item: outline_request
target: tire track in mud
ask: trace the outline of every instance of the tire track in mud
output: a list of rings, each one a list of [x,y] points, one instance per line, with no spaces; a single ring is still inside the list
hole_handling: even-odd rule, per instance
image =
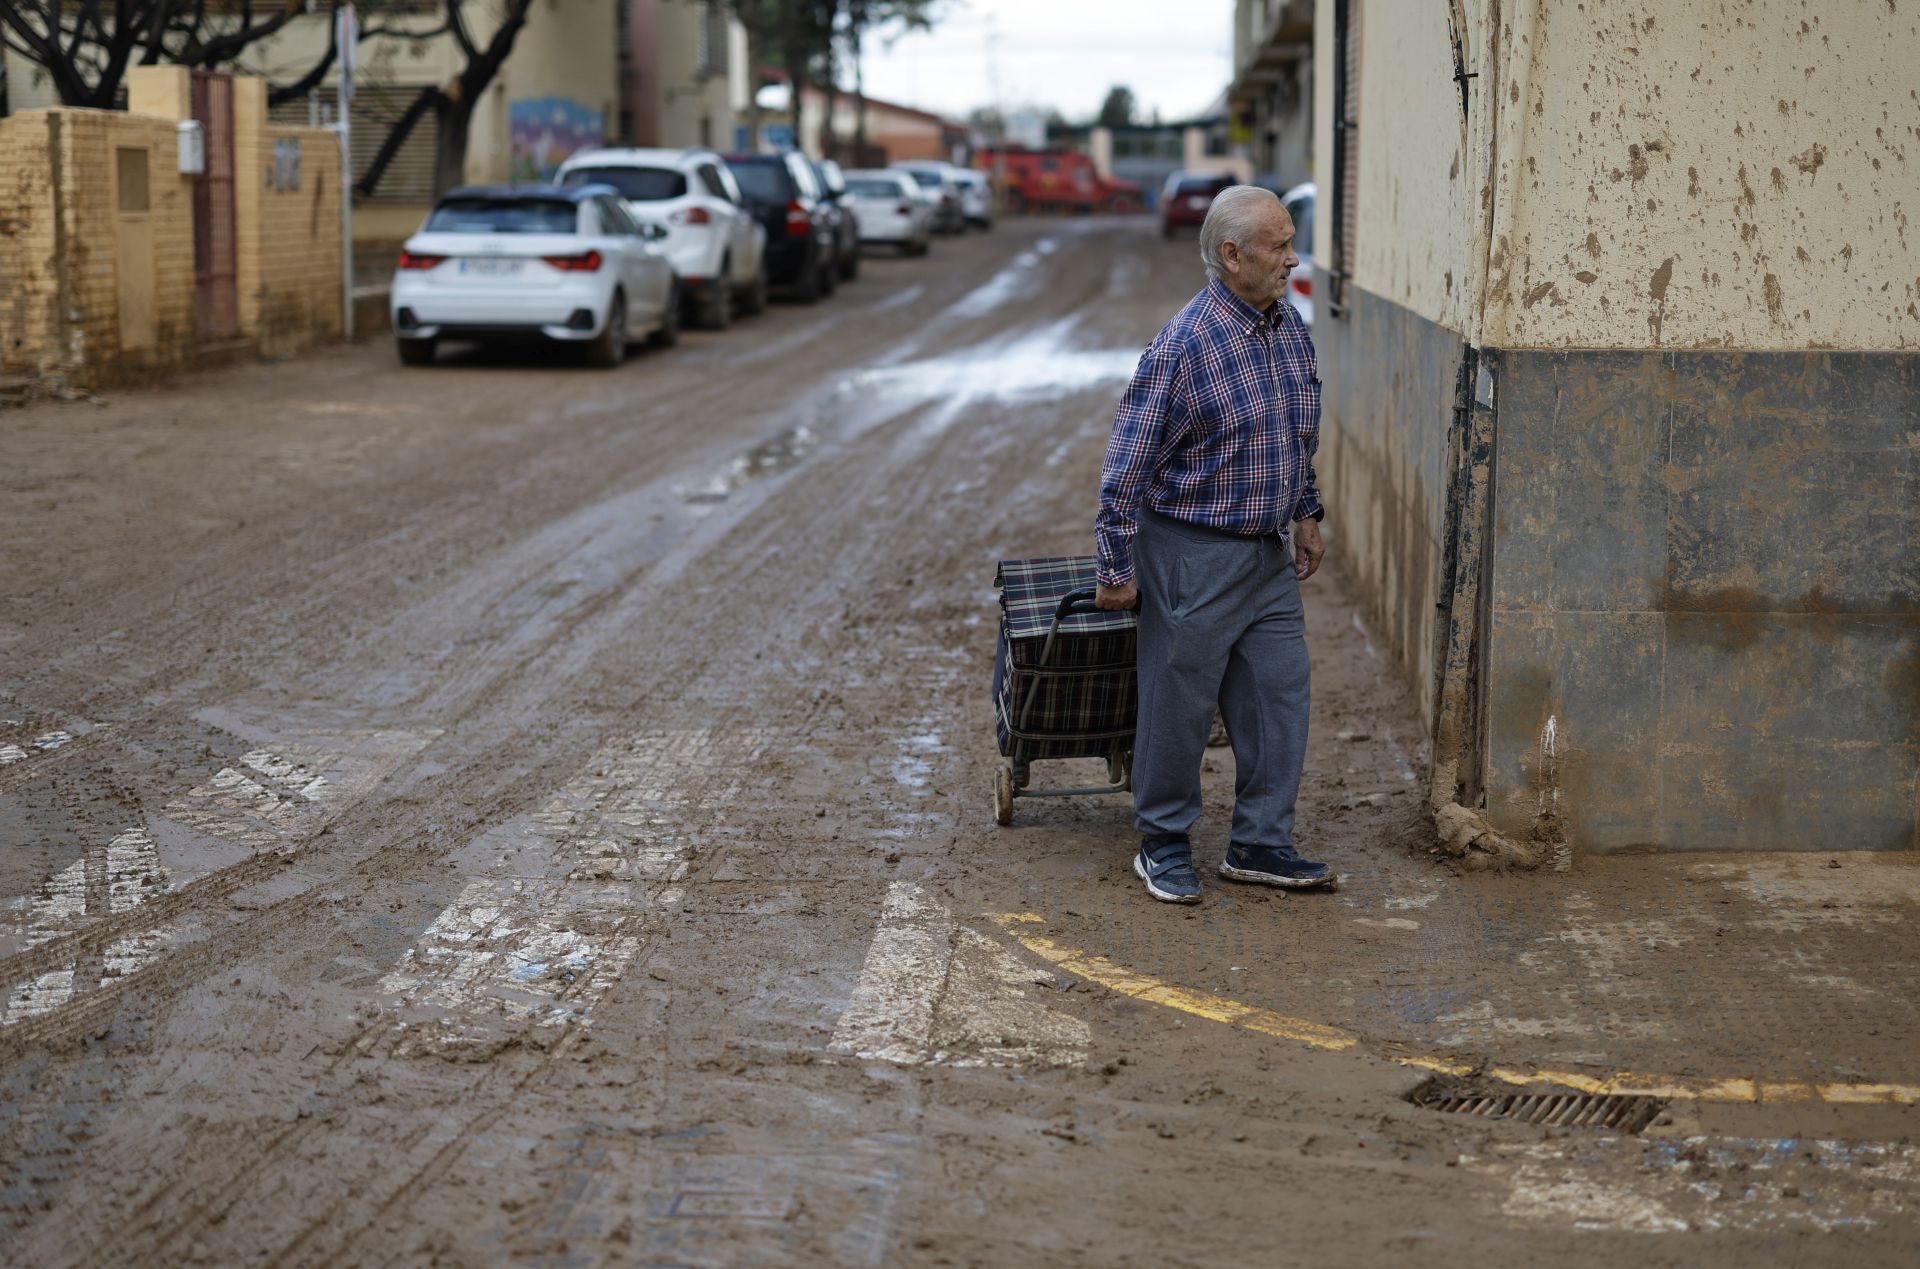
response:
[[[902,608],[887,621],[916,638],[927,607],[886,579],[955,566],[949,550],[924,536],[874,534],[875,520],[967,498],[1006,510],[1007,495],[982,488],[955,494],[954,474],[985,470],[1013,444],[1051,445],[1079,423],[1050,418],[1035,431],[1014,432],[1012,418],[934,436],[915,434],[910,407],[852,445],[824,447],[808,465],[737,495],[696,534],[611,590],[604,604],[557,629],[473,690],[447,736],[429,752],[449,773],[343,817],[324,849],[205,896],[204,908],[258,882],[270,891],[283,867],[296,889],[117,987],[113,998],[134,1006],[118,1022],[161,1016],[183,992],[223,965],[240,961],[300,967],[347,912],[368,908],[394,882],[422,877],[539,802],[556,766],[591,753],[592,732],[613,733],[633,717],[713,717],[717,727],[774,726],[788,739],[807,734],[822,673],[840,674],[844,639],[882,619],[872,610],[875,584]],[[378,1252],[378,1223],[291,1221],[286,1207],[250,1199],[304,1167],[302,1156],[317,1141],[347,1141],[336,1118],[387,1104],[350,1082],[273,1145],[244,1133],[219,1160],[194,1158],[139,1206],[175,1246],[212,1237],[239,1250],[279,1245],[290,1263]],[[407,1136],[406,1165],[381,1185],[380,1220],[411,1210],[539,1079],[574,1041],[557,1041],[527,1073],[528,1049],[517,1045],[498,1060],[501,1075],[460,1091],[460,1101],[482,1103],[453,1138]],[[371,1050],[329,1070],[402,1070],[446,1059],[399,1055],[380,1048],[385,1029],[374,1028]],[[729,595],[782,595],[797,600],[770,623]],[[714,874],[724,851],[686,883],[695,889],[727,885]],[[884,701],[899,690],[882,665],[865,676]],[[1037,512],[1016,510],[1005,521],[1017,533],[1037,524]],[[780,793],[755,786],[756,806],[777,815]],[[907,818],[902,842],[928,830],[928,820]],[[101,1026],[109,1014],[104,997],[87,1024]],[[371,1142],[401,1140],[382,1127]],[[978,587],[985,605],[990,560]],[[815,851],[846,850],[818,840]]]

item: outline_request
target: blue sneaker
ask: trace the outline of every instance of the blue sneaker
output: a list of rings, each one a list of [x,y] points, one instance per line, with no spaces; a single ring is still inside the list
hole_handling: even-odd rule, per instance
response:
[[[1331,885],[1336,878],[1328,865],[1303,859],[1291,848],[1253,847],[1233,843],[1218,868],[1221,875],[1233,880],[1294,889],[1303,889]]]
[[[1201,885],[1192,865],[1190,842],[1184,837],[1171,838],[1144,838],[1133,863],[1134,871],[1143,881],[1149,894],[1157,900],[1173,903],[1193,904],[1201,901]]]

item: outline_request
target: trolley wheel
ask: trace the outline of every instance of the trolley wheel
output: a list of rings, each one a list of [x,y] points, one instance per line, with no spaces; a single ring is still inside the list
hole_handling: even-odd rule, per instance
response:
[[[1126,787],[1130,786],[1131,753],[1127,751],[1115,751],[1108,756],[1108,772],[1109,782],[1117,786]]]
[[[993,795],[996,823],[1000,826],[1010,826],[1013,817],[1014,785],[1011,769],[1003,765],[996,772],[994,779]]]

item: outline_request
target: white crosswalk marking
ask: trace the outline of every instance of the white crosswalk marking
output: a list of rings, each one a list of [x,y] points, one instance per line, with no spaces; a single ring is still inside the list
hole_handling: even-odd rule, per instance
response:
[[[1084,1064],[1091,1034],[1085,1024],[1050,1007],[1038,997],[1050,975],[1019,961],[998,943],[958,924],[945,907],[914,883],[896,882],[890,889],[856,989],[834,1032],[832,1050],[864,1059],[910,1065],[931,1062],[955,1066],[1075,1066]]]

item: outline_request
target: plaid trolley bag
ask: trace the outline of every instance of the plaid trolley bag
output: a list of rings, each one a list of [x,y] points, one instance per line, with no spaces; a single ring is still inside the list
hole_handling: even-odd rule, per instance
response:
[[[1095,609],[1095,559],[1084,556],[1001,561],[996,577],[1002,608],[993,687],[998,749],[1005,760],[995,776],[994,801],[997,824],[1010,824],[1015,797],[1071,796],[1128,792],[1137,707],[1136,614]],[[1108,784],[1051,788],[1030,788],[1030,765],[1035,759],[1104,758],[1108,764]]]

